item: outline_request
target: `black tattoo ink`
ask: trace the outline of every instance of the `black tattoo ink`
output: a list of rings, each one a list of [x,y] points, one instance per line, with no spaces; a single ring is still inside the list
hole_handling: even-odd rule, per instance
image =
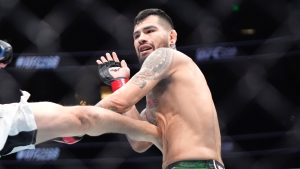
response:
[[[133,83],[140,87],[141,89],[143,88],[147,85],[147,81],[150,80],[155,80],[161,78],[164,74],[167,69],[171,63],[173,58],[173,51],[167,48],[159,48],[148,56],[148,57],[144,62],[144,63],[141,68],[141,69],[132,79]]]

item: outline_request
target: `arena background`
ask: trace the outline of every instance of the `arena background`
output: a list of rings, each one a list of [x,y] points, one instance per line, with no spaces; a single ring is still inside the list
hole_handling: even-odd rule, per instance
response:
[[[189,55],[199,66],[205,75],[212,92],[217,107],[222,135],[222,156],[227,169],[283,169],[300,168],[299,124],[300,80],[299,72],[300,58],[300,1],[284,0],[263,1],[259,0],[231,0],[227,1],[207,0],[146,0],[142,1],[92,0],[52,0],[42,1],[0,0],[0,39],[8,41],[14,48],[14,59],[7,69],[0,71],[0,100],[2,104],[18,101],[20,96],[19,89],[28,90],[32,95],[29,101],[51,101],[65,105],[84,104],[92,105],[110,92],[108,87],[101,83],[98,77],[95,60],[106,52],[116,51],[122,59],[126,59],[133,75],[139,68],[132,44],[132,20],[140,9],[155,7],[165,9],[173,19],[179,36],[177,46],[179,50]],[[85,137],[82,141],[74,145],[66,145],[50,142],[38,145],[36,150],[28,150],[0,158],[0,169],[39,168],[63,169],[67,168],[90,169],[154,169],[161,168],[161,153],[154,147],[142,154],[133,153],[124,135],[114,134],[107,134],[99,137]],[[141,101],[137,108],[143,107],[145,103]]]

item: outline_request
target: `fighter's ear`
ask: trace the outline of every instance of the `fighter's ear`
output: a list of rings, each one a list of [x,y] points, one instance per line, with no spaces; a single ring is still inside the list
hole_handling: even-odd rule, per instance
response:
[[[176,44],[177,38],[177,34],[176,30],[172,29],[169,34],[169,42],[171,46],[174,46]]]

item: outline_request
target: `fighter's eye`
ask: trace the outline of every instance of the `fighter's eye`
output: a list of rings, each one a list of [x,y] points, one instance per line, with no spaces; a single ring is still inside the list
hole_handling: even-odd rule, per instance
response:
[[[135,39],[139,38],[139,36],[141,35],[137,34],[132,37]]]
[[[151,33],[155,31],[156,30],[150,29],[145,32],[147,33]]]

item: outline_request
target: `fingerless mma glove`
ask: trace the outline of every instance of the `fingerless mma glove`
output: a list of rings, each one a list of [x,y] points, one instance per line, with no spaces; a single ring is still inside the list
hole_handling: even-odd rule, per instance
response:
[[[7,64],[8,64],[12,61],[13,57],[13,51],[12,46],[8,43],[4,41],[0,40],[0,63]]]
[[[122,77],[115,78],[109,73],[109,69],[113,67],[121,67],[120,63],[118,62],[113,61],[109,61],[102,64],[98,65],[98,71],[101,81],[108,85],[110,85],[113,92],[122,87],[128,80],[128,78]]]

